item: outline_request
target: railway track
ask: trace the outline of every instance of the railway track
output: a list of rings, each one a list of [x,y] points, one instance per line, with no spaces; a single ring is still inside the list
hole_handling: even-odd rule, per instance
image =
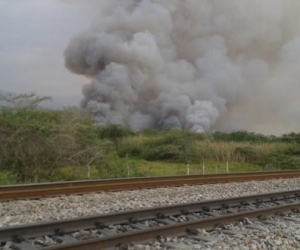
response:
[[[112,191],[131,190],[135,189],[163,187],[171,186],[190,185],[209,184],[214,183],[260,180],[284,178],[291,178],[300,177],[300,171],[272,171],[268,172],[251,172],[241,173],[219,174],[193,175],[158,177],[132,178],[84,181],[47,183],[20,185],[14,185],[0,186],[0,201],[6,200],[36,198],[61,195],[80,194],[91,192]]]
[[[162,238],[177,236],[193,237],[194,240],[203,241],[203,237],[199,236],[197,229],[204,228],[207,230],[213,230],[217,228],[226,229],[225,224],[240,221],[246,224],[249,219],[261,220],[265,223],[275,223],[271,220],[268,220],[268,216],[272,214],[276,214],[287,220],[291,220],[298,221],[291,214],[295,213],[300,214],[300,189],[289,191],[223,199],[159,207],[148,209],[136,210],[78,218],[53,222],[39,223],[28,225],[0,228],[0,245],[4,246],[10,242],[10,249],[27,250],[35,250],[40,249],[49,250],[68,249],[72,250],[99,249],[116,249],[123,250],[128,249],[129,245],[148,242]],[[235,234],[229,230],[224,230],[229,234]],[[289,217],[282,213],[289,212]]]

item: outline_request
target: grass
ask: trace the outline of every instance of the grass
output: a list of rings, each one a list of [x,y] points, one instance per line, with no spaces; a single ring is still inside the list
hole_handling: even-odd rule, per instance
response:
[[[118,176],[120,178],[132,177],[161,176],[183,175],[187,174],[187,165],[182,163],[162,162],[157,161],[157,162],[148,161],[140,159],[132,159],[128,158],[123,161],[121,168],[123,168],[122,175]],[[111,178],[108,176],[101,176],[101,172],[94,166],[91,166],[90,171],[90,178],[87,177],[88,168],[80,167],[73,167],[67,166],[59,169],[57,172],[56,178],[52,181],[70,181],[92,179],[100,179]],[[218,162],[207,160],[198,164],[189,164],[189,175],[203,174],[203,164],[204,162],[205,170],[204,174],[227,173],[227,162]],[[228,164],[229,168],[229,172],[244,172],[268,170],[275,170],[268,168],[266,169],[256,165],[246,163],[230,162]],[[13,184],[17,182],[15,176],[7,172],[0,172],[0,185]]]
[[[160,162],[152,162],[143,160],[135,159],[127,159],[125,163],[129,168],[129,172],[132,167],[136,168],[147,176],[153,176],[174,175],[185,175],[187,172],[187,165],[182,163]],[[229,172],[242,172],[255,171],[259,171],[263,170],[261,166],[245,163],[229,162]],[[204,161],[205,171],[206,174],[217,173],[226,173],[226,167],[227,163],[225,162]],[[196,174],[203,174],[203,162],[202,162],[198,164],[192,163],[193,164],[188,164],[189,168],[189,175]]]
[[[155,162],[138,159],[132,159],[128,158],[123,160],[121,166],[119,166],[119,171],[121,167],[123,174],[118,176],[118,178],[135,177],[158,176],[162,176],[183,175],[187,174],[187,166],[181,163],[163,162]],[[67,181],[84,180],[88,179],[87,174],[87,169],[83,167],[71,167],[67,166],[69,167],[64,167],[58,170],[57,175],[57,179],[54,181]],[[229,162],[229,172],[238,172],[259,171],[263,170],[261,166],[250,164],[245,163]],[[205,174],[226,173],[226,162],[204,161],[205,169]],[[90,179],[100,179],[113,178],[102,174],[95,166],[91,166],[90,171]],[[192,175],[199,174],[203,174],[203,162],[198,164],[189,164],[189,174]],[[7,180],[6,182],[1,184],[8,184]]]
[[[1,171],[3,172],[0,172],[0,185],[4,185],[15,184],[17,183],[17,179],[15,175],[13,173],[5,171]]]

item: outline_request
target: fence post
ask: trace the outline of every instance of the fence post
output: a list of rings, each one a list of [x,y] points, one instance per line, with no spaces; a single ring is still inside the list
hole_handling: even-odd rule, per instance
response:
[[[229,164],[227,160],[226,165],[226,171],[228,174],[229,170]]]
[[[90,179],[90,165],[88,165],[87,168],[87,178]]]
[[[189,164],[186,164],[186,175],[189,175],[190,171]]]

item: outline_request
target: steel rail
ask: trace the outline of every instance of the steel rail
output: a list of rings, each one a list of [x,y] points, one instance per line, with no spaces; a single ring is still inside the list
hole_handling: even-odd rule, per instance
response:
[[[113,179],[85,181],[67,182],[47,183],[0,186],[0,200],[36,198],[69,194],[81,194],[90,192],[113,191],[129,190],[147,188],[153,188],[171,186],[190,185],[209,184],[214,183],[259,180],[263,180],[281,178],[289,178],[300,177],[300,171],[272,171],[268,172],[251,172],[241,173],[219,174],[195,175],[172,176],[156,177],[132,178]]]
[[[127,211],[96,216],[90,216],[79,218],[58,221],[43,223],[36,223],[32,224],[0,228],[0,242],[10,241],[13,239],[24,239],[22,240],[48,235],[62,234],[65,235],[76,231],[90,229],[103,229],[109,225],[124,224],[135,224],[140,221],[160,219],[168,218],[170,216],[186,215],[198,212],[208,212],[215,209],[230,208],[256,204],[258,205],[265,202],[279,202],[292,199],[300,199],[300,189],[288,191],[254,195],[215,200],[209,200],[198,202],[182,204],[171,205],[138,210]]]
[[[253,211],[248,211],[239,213],[220,216],[216,218],[212,218],[204,219],[197,221],[186,222],[178,224],[165,226],[156,228],[152,228],[135,232],[124,233],[124,234],[106,237],[102,239],[100,238],[77,243],[73,243],[64,245],[60,245],[48,247],[43,248],[43,250],[62,250],[60,249],[69,250],[104,249],[115,249],[119,246],[124,246],[123,250],[126,249],[127,245],[133,243],[144,243],[152,239],[153,240],[160,236],[166,237],[171,236],[183,236],[195,233],[194,232],[193,229],[201,228],[205,228],[209,230],[221,224],[225,224],[234,222],[245,219],[243,218],[255,219],[262,216],[267,216],[272,214],[281,213],[295,209],[300,208],[300,203],[293,204],[283,205],[276,207],[260,209]]]

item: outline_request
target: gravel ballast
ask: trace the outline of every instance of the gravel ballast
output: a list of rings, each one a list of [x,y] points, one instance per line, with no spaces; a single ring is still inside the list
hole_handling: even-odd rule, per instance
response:
[[[164,205],[168,205],[180,203],[195,202],[208,199],[216,199],[262,193],[275,192],[300,188],[300,178],[282,179],[263,181],[257,181],[230,183],[189,186],[162,188],[115,192],[92,193],[81,195],[64,196],[48,198],[44,198],[37,200],[23,200],[0,202],[0,227],[10,226],[27,223],[58,220],[82,216],[100,214],[125,210],[129,210]]]
[[[300,249],[300,214],[291,214],[286,217],[273,216],[267,221],[273,223],[266,223],[263,221],[254,221],[248,220],[245,225],[241,222],[234,224],[227,224],[225,229],[218,228],[210,233],[203,229],[198,229],[198,235],[196,236],[162,238],[144,245],[134,245],[129,248],[129,250],[166,250],[170,249],[177,250],[195,250],[199,249],[206,250],[283,250],[296,250]]]

